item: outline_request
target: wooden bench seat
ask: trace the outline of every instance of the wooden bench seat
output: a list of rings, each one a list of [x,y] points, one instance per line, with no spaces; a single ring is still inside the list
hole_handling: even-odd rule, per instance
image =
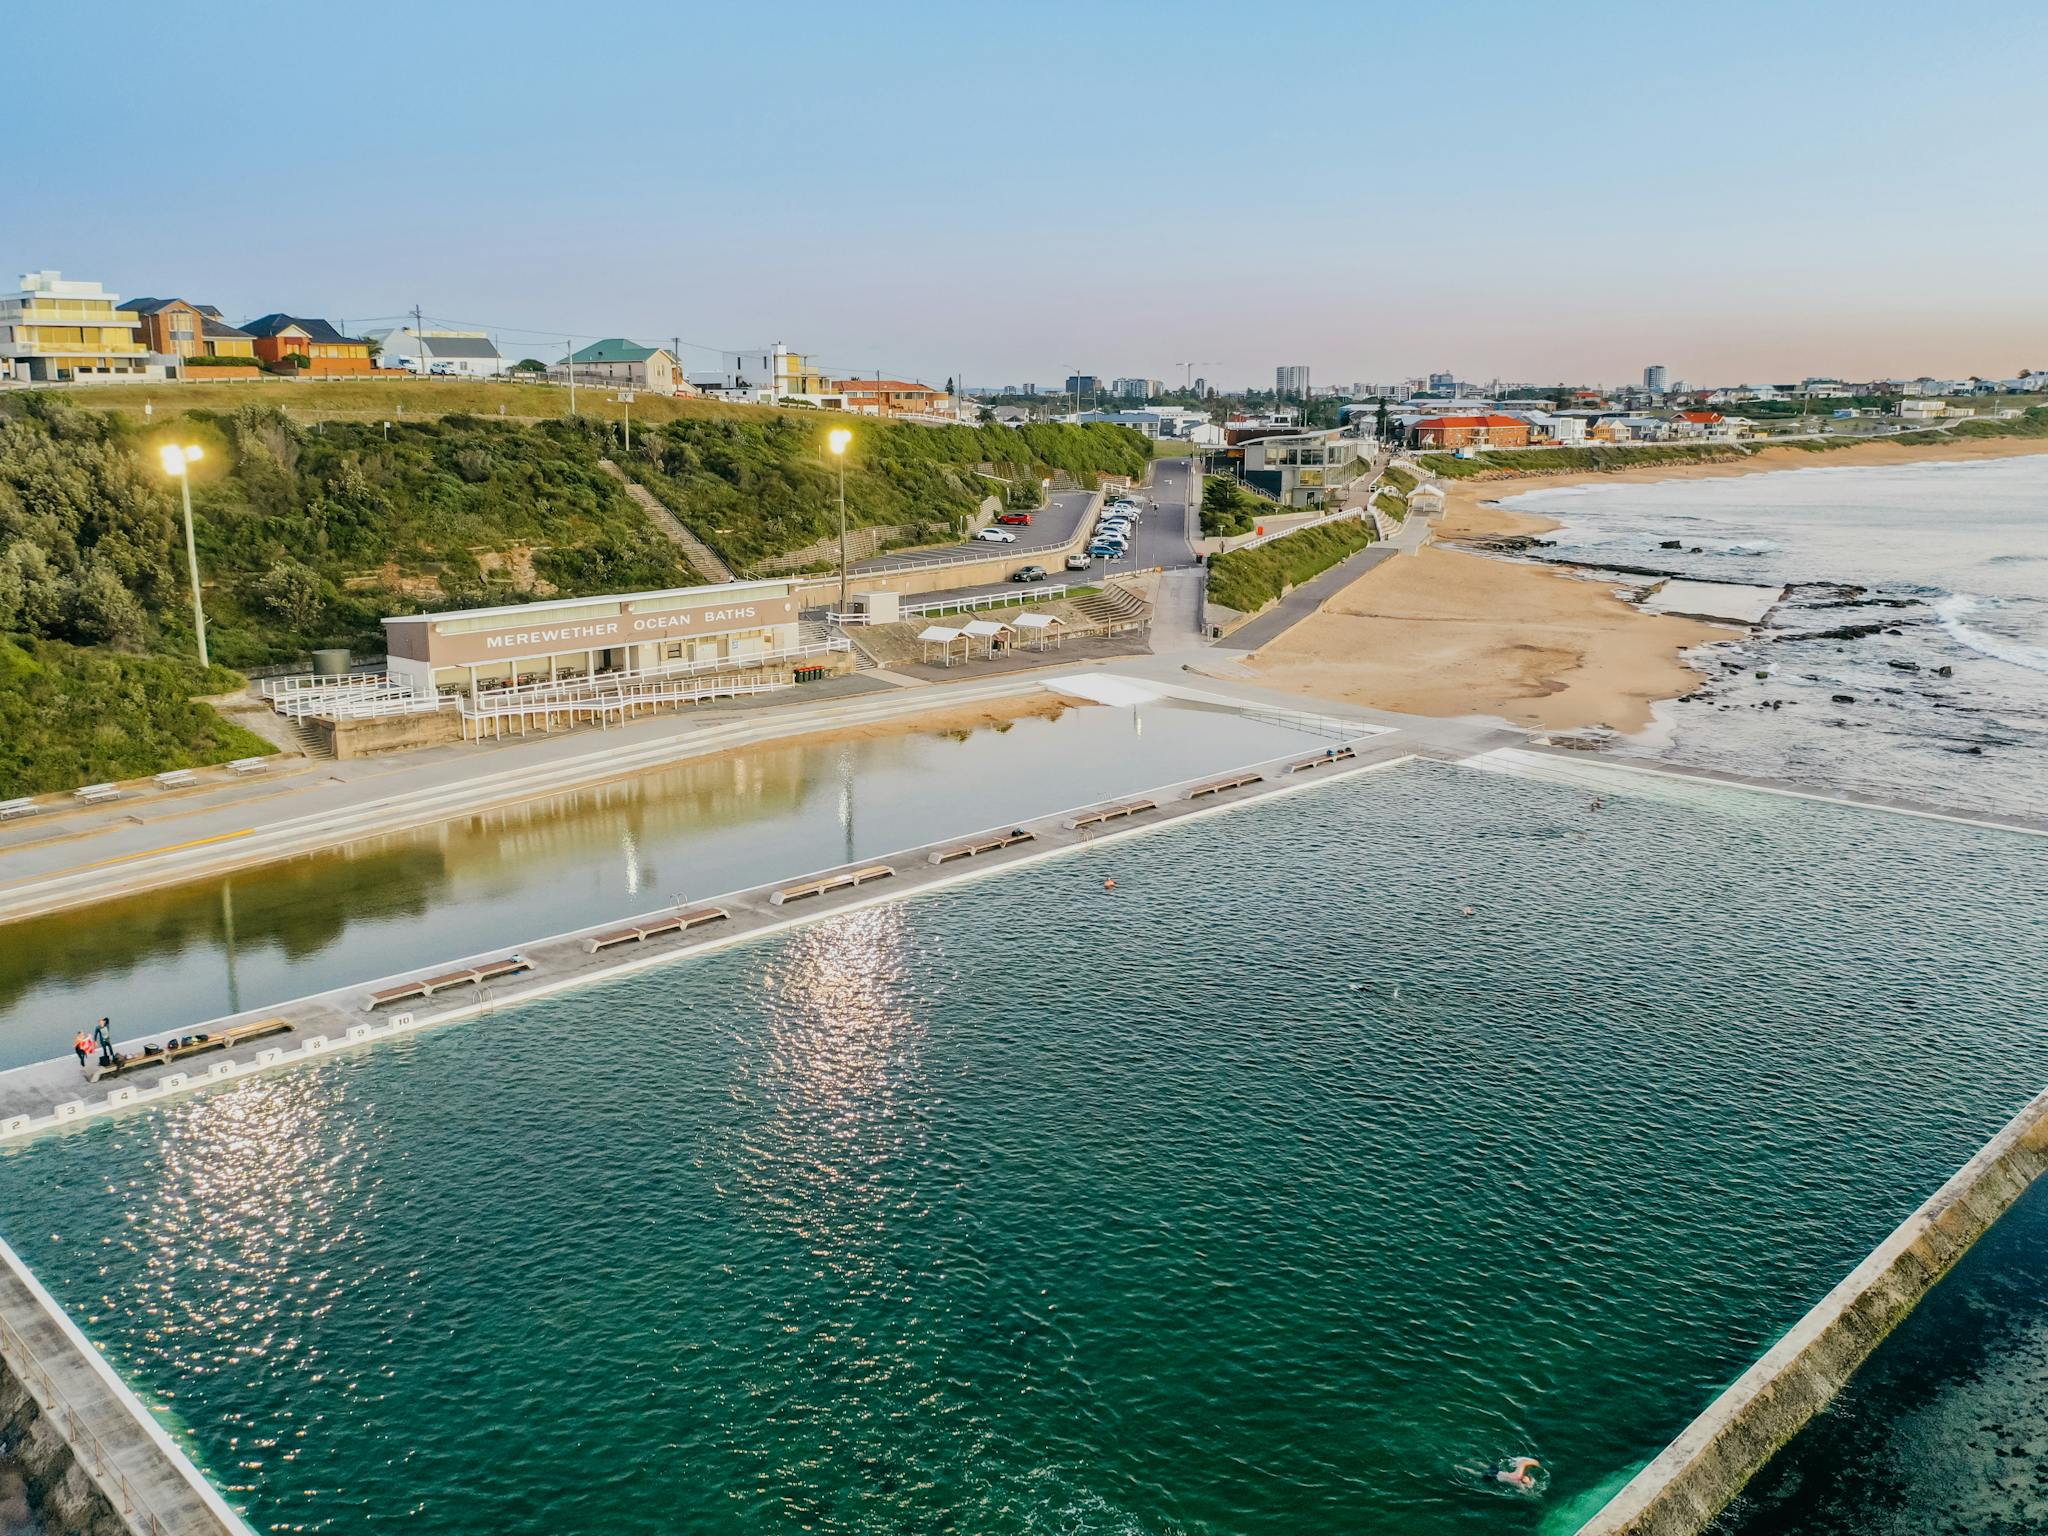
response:
[[[1311,770],[1340,762],[1355,759],[1356,753],[1349,745],[1293,763],[1288,771],[1295,773]]]
[[[929,863],[936,866],[958,859],[974,857],[984,853],[996,851],[1036,840],[1033,834],[1020,828],[999,836],[934,851],[927,855]]]
[[[294,1027],[283,1018],[268,1018],[225,1027],[221,1030],[209,1032],[209,1038],[189,1044],[143,1051],[116,1066],[100,1069],[98,1076],[102,1079],[119,1076],[148,1067],[159,1066],[201,1054],[222,1050],[251,1041],[291,1031]]]
[[[582,942],[587,952],[594,954],[604,949],[620,944],[643,941],[649,938],[671,933],[683,932],[706,923],[726,920],[730,915],[723,909],[712,907],[674,915],[626,927],[586,938]]]
[[[822,877],[778,890],[771,895],[770,902],[777,906],[843,889],[853,888],[873,880],[889,877],[896,873],[891,866],[878,864]]]
[[[0,820],[15,818],[39,813],[43,807],[32,797],[21,797],[0,802]]]
[[[1261,772],[1252,771],[1232,775],[1196,786],[1187,792],[1186,799],[1192,800],[1211,796],[1240,787],[1263,782],[1264,776]]]
[[[365,1003],[366,1010],[373,1010],[387,1003],[414,998],[424,998],[454,986],[480,984],[489,980],[530,970],[532,965],[522,956],[515,955],[445,973],[400,984],[371,993]]]
[[[1088,812],[1068,820],[1066,824],[1071,830],[1080,830],[1130,816],[1157,809],[1156,802],[1150,799],[1141,799]]]

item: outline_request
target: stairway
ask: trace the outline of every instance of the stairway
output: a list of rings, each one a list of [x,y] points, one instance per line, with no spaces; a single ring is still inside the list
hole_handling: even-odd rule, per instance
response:
[[[1143,629],[1149,626],[1152,614],[1151,605],[1142,597],[1127,588],[1112,584],[1095,593],[1088,594],[1071,600],[1073,610],[1101,633],[1114,633]]]
[[[292,736],[300,752],[309,759],[332,759],[334,754],[324,734],[308,719],[296,719],[287,722]]]
[[[613,460],[599,459],[600,468],[621,482],[628,496],[644,511],[657,527],[684,551],[691,565],[712,582],[723,583],[738,580],[735,572],[713,551],[699,539],[665,506],[644,487],[635,482]]]

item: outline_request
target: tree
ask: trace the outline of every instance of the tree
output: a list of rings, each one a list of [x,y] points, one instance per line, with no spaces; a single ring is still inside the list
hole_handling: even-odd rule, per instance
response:
[[[134,646],[143,639],[149,627],[142,608],[111,567],[103,561],[95,559],[77,586],[72,627],[78,639],[85,642]]]
[[[260,602],[297,631],[308,630],[320,618],[327,604],[326,585],[315,571],[297,560],[281,559],[253,584],[253,591]]]
[[[547,370],[547,365],[539,359],[528,357],[519,361],[514,367],[513,372],[522,372],[544,374]]]

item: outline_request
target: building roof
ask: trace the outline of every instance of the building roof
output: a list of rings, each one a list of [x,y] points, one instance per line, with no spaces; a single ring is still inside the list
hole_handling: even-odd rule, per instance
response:
[[[202,336],[207,339],[251,339],[250,333],[232,325],[219,318],[219,311],[206,306],[197,306],[202,316]]]
[[[139,314],[155,314],[171,306],[186,302],[176,298],[132,298],[121,302],[116,307],[121,310],[129,311]],[[198,306],[186,306],[194,308]]]
[[[919,392],[943,396],[944,390],[923,384],[891,379],[855,379],[838,380],[833,387],[836,391],[844,393],[870,393],[886,391],[899,392]]]
[[[789,592],[791,583],[778,577],[734,582],[573,598],[558,598],[477,608],[450,609],[384,617],[381,621],[384,625],[431,624],[455,620],[539,615],[574,610],[683,597],[715,603],[734,599],[746,591],[765,592],[768,588],[783,596]]]
[[[1442,428],[1515,427],[1525,427],[1527,423],[1514,417],[1498,414],[1479,415],[1449,415],[1422,419],[1415,424],[1418,429]]]
[[[327,321],[318,318],[298,317],[280,312],[265,315],[244,323],[241,330],[253,337],[274,337],[293,327],[301,329],[310,341],[324,343],[347,343],[364,344],[360,339],[344,336]]]
[[[590,344],[571,355],[570,361],[587,364],[608,363],[636,363],[648,361],[658,354],[667,355],[666,349],[640,345],[624,338],[607,338]]]
[[[1688,410],[1678,412],[1680,419],[1697,424],[1708,424],[1719,423],[1724,419],[1721,413],[1709,410]]]
[[[418,339],[431,356],[441,358],[499,359],[499,350],[487,336],[452,336],[429,333]]]

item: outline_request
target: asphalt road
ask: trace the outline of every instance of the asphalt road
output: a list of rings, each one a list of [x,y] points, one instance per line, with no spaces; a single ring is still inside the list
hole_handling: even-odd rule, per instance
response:
[[[1046,508],[1033,513],[1032,525],[1010,529],[1018,535],[1015,545],[975,540],[923,549],[888,553],[854,564],[853,571],[859,573],[953,560],[969,555],[1027,555],[1034,550],[1052,550],[1066,543],[1085,514],[1091,496],[1086,491],[1055,494]]]

